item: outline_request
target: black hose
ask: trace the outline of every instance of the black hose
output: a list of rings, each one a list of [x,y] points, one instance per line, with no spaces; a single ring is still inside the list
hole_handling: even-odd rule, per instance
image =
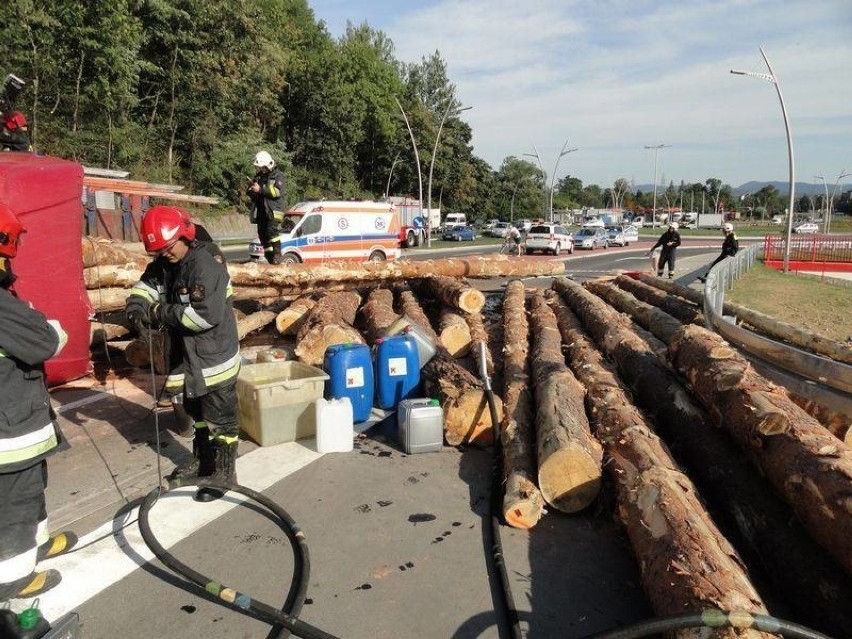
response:
[[[296,618],[304,602],[309,576],[309,553],[304,533],[286,511],[273,501],[262,494],[241,485],[214,481],[208,478],[174,480],[149,492],[141,505],[139,515],[139,528],[146,545],[163,564],[210,594],[238,609],[251,612],[255,617],[274,625],[279,625],[303,639],[337,639],[336,637]],[[221,490],[239,493],[267,508],[279,521],[279,525],[294,546],[294,575],[284,607],[280,610],[252,598],[248,595],[230,588],[199,573],[177,559],[160,544],[152,532],[149,522],[149,511],[162,494],[183,486],[207,486]]]
[[[725,628],[752,629],[782,635],[787,639],[833,639],[828,636],[795,623],[768,616],[743,612],[728,613],[720,610],[706,610],[701,612],[648,620],[603,633],[587,637],[586,639],[637,639],[665,632],[691,628]]]

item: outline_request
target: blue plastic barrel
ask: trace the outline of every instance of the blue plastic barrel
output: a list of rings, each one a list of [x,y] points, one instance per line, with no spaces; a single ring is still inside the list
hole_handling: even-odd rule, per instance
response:
[[[375,363],[376,395],[376,402],[379,407],[386,410],[395,409],[400,400],[415,396],[420,380],[420,373],[419,356],[415,339],[409,335],[397,335],[384,338],[377,341]]]
[[[348,397],[353,408],[353,419],[355,423],[366,421],[370,415],[374,400],[374,379],[371,354],[369,347],[363,344],[340,344],[327,347],[324,357],[323,369],[329,376],[325,389],[325,399],[332,399]]]

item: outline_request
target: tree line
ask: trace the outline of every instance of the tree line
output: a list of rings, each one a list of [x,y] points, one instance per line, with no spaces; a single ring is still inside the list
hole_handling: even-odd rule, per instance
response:
[[[460,118],[461,105],[439,50],[423,56],[417,64],[398,61],[392,40],[367,24],[348,25],[345,34],[335,40],[305,0],[57,0],[49,4],[26,0],[7,0],[0,5],[0,37],[5,46],[1,73],[14,73],[29,82],[17,105],[28,116],[33,144],[38,152],[69,158],[89,166],[129,170],[133,179],[183,183],[193,192],[219,197],[225,207],[239,206],[254,152],[267,148],[287,174],[287,202],[313,198],[380,198],[386,193],[420,196],[417,162],[400,105],[414,136],[420,161],[424,202],[427,198],[427,174],[432,167],[432,204],[443,209],[467,213],[472,219],[530,217],[548,208],[547,179],[533,163],[510,155],[496,171],[473,153],[471,128]],[[566,176],[554,186],[553,208],[603,207],[650,208],[651,193],[633,192],[622,178],[606,189]],[[658,208],[699,190],[725,203],[731,189],[711,178],[706,184],[673,186],[658,191]],[[433,164],[432,151],[445,112],[445,120]]]

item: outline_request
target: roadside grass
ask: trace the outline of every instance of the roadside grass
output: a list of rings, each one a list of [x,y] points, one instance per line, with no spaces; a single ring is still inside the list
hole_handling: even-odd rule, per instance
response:
[[[499,238],[484,237],[478,234],[474,241],[448,241],[437,239],[433,236],[431,246],[433,248],[454,248],[476,246],[486,246],[495,245],[499,246],[503,243],[503,239]]]
[[[785,274],[757,262],[754,267],[736,281],[733,289],[726,294],[727,300],[766,314],[789,324],[806,329],[825,337],[842,343],[852,337],[852,287],[844,282],[835,283],[830,280],[807,275]]]

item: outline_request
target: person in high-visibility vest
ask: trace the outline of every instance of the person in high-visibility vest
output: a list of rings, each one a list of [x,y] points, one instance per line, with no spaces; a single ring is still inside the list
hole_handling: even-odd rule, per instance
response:
[[[67,341],[67,335],[57,320],[49,320],[25,301],[18,298],[11,288],[15,280],[10,261],[16,256],[20,237],[26,230],[7,204],[0,202],[0,405],[2,412],[0,419],[0,601],[16,598],[32,598],[60,584],[61,574],[55,569],[36,571],[37,562],[67,552],[78,542],[74,533],[64,532],[49,536],[45,496],[47,477],[46,458],[57,450],[61,437],[50,403],[42,364],[61,351]]]

